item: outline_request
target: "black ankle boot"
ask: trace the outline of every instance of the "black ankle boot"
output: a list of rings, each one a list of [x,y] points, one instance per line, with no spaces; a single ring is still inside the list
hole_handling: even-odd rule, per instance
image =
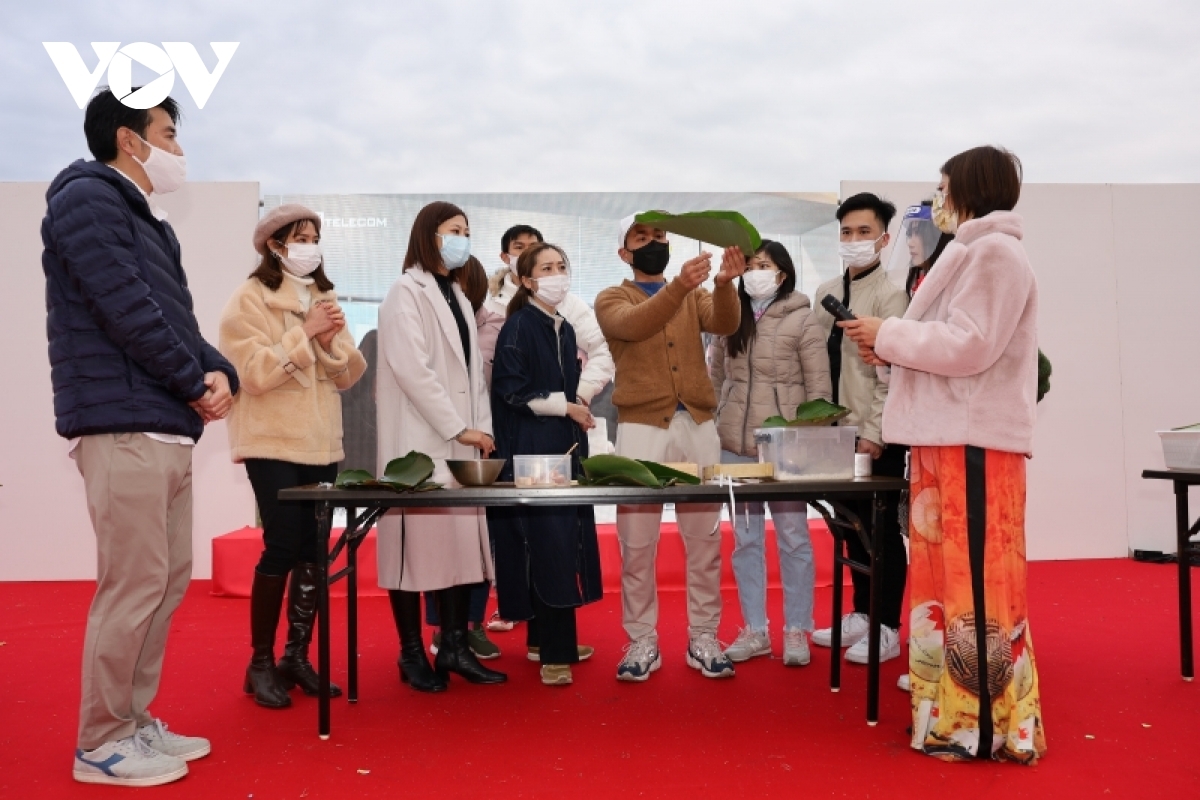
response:
[[[282,657],[276,665],[278,674],[285,683],[298,685],[306,695],[314,696],[319,693],[319,676],[309,660],[308,654],[316,614],[318,569],[316,564],[297,564],[292,571],[288,595],[288,640]],[[339,697],[342,693],[341,688],[330,682],[330,697]]]
[[[447,682],[436,674],[427,660],[422,637],[420,615],[420,593],[396,590],[389,590],[388,594],[401,644],[401,652],[398,664],[401,682],[407,683],[416,691],[432,693],[443,692],[447,687]]]
[[[253,654],[245,676],[243,690],[248,694],[252,694],[259,705],[269,708],[286,708],[292,704],[287,691],[289,687],[280,677],[276,669],[273,648],[287,577],[266,575],[255,570],[251,596],[251,631]]]
[[[441,624],[441,640],[435,660],[435,670],[444,681],[450,672],[456,673],[472,684],[497,684],[506,682],[508,675],[483,667],[469,648],[467,636],[467,622],[470,586],[455,586],[438,592],[439,612]]]

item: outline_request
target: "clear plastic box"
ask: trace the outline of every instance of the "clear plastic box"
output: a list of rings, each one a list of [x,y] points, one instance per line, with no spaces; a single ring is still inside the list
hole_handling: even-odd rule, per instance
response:
[[[1200,472],[1200,429],[1158,431],[1162,444],[1166,468],[1194,472]]]
[[[513,457],[514,467],[514,483],[517,488],[529,488],[564,487],[570,485],[572,456],[567,455],[539,456],[517,455]]]
[[[800,427],[763,428],[754,430],[760,463],[772,463],[775,481],[854,478],[854,456],[857,427],[804,426]]]

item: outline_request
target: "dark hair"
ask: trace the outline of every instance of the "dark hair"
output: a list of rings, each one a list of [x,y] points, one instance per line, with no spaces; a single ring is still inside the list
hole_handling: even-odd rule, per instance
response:
[[[115,160],[120,152],[115,142],[118,128],[127,127],[143,138],[151,121],[150,110],[130,108],[117,99],[109,88],[105,86],[88,104],[85,111],[84,130],[88,148],[97,161],[107,163]],[[176,125],[180,118],[180,110],[175,100],[168,96],[155,107],[163,109]],[[134,87],[135,92],[142,87]]]
[[[862,210],[870,210],[880,222],[885,233],[896,213],[896,206],[892,203],[883,199],[872,193],[864,192],[852,196],[843,201],[836,210],[836,217],[839,224],[846,215],[852,212]]]
[[[920,264],[911,266],[906,279],[905,290],[911,300],[915,291],[917,283],[921,276],[927,274],[939,258],[949,243],[954,240],[956,235],[942,232],[934,249],[928,258]]]
[[[278,290],[283,281],[283,271],[277,256],[268,248],[271,257],[262,257],[257,267],[248,277],[257,279],[265,286],[273,291]],[[291,234],[305,226],[313,226],[313,221],[306,218],[291,222],[271,234],[270,238],[281,246],[286,246],[286,242]],[[332,291],[334,287],[324,270],[323,262],[311,275],[318,290],[322,292]]]
[[[561,247],[548,243],[540,242],[524,249],[518,258],[517,266],[518,288],[507,308],[507,316],[511,318],[515,313],[530,303],[533,294],[519,279],[532,276],[534,267],[539,255],[546,250],[554,250],[561,256],[569,271],[570,263],[565,251]]]
[[[437,273],[437,268],[444,266],[437,242],[437,229],[444,222],[457,216],[467,219],[466,214],[456,205],[443,201],[435,201],[422,208],[418,213],[412,225],[409,242],[402,269],[406,271],[415,265],[430,273]],[[456,274],[455,279],[462,282]]]
[[[744,287],[744,280],[739,280],[738,292],[741,305],[741,319],[738,330],[727,338],[727,352],[731,358],[735,358],[747,350],[751,341],[756,337],[757,325],[753,311],[751,299]],[[785,276],[777,291],[774,302],[787,297],[795,290],[797,278],[795,267],[791,257],[786,248],[780,242],[764,239],[755,254],[766,253]]]
[[[973,218],[979,218],[998,210],[1011,211],[1019,201],[1023,172],[1021,162],[1015,155],[1006,149],[986,145],[962,152],[949,159],[941,168],[941,173],[949,179],[948,205],[961,216],[968,214]]]
[[[478,312],[488,295],[489,281],[486,271],[481,262],[474,256],[469,256],[463,267],[459,270],[458,283],[474,312]]]
[[[520,224],[511,227],[502,235],[502,253],[507,253],[510,245],[518,236],[525,235],[531,235],[535,237],[538,243],[544,243],[544,239],[542,233],[534,227],[528,225]]]

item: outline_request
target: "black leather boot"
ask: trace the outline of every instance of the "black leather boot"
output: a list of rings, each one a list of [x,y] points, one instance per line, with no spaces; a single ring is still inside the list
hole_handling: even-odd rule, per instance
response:
[[[469,682],[477,684],[497,684],[506,682],[508,675],[483,667],[469,648],[467,634],[469,596],[471,587],[465,584],[438,591],[439,614],[441,625],[441,640],[435,660],[436,673],[445,681],[449,672],[455,672]]]
[[[398,664],[401,683],[407,683],[416,691],[434,693],[446,691],[447,681],[435,673],[427,660],[422,637],[420,592],[389,590],[388,594],[401,645],[401,651]]]
[[[306,695],[313,696],[319,694],[319,677],[309,660],[308,654],[316,614],[318,565],[301,563],[293,567],[288,594],[288,640],[284,648],[284,653],[276,666],[281,678],[289,688],[293,685],[299,686]],[[330,697],[339,697],[342,693],[341,688],[330,682]]]
[[[251,595],[251,634],[253,654],[244,679],[244,692],[252,694],[259,705],[269,708],[285,708],[291,705],[287,683],[281,679],[276,669],[273,648],[287,577],[266,575],[255,570]]]

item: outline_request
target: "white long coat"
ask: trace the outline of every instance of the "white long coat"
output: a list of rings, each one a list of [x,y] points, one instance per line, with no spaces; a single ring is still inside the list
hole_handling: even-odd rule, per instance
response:
[[[455,319],[433,276],[416,265],[399,276],[379,309],[379,351],[377,381],[378,436],[378,462],[380,474],[387,462],[417,449],[435,460],[434,480],[449,486],[456,485],[445,464],[446,458],[479,458],[477,449],[454,442],[454,437],[468,427],[492,434],[491,415],[472,309],[455,283],[453,293],[463,311],[470,335],[471,363],[468,369]],[[492,579],[493,573],[486,518],[481,508],[395,510],[381,519],[378,526],[378,576],[380,588],[427,591]]]

